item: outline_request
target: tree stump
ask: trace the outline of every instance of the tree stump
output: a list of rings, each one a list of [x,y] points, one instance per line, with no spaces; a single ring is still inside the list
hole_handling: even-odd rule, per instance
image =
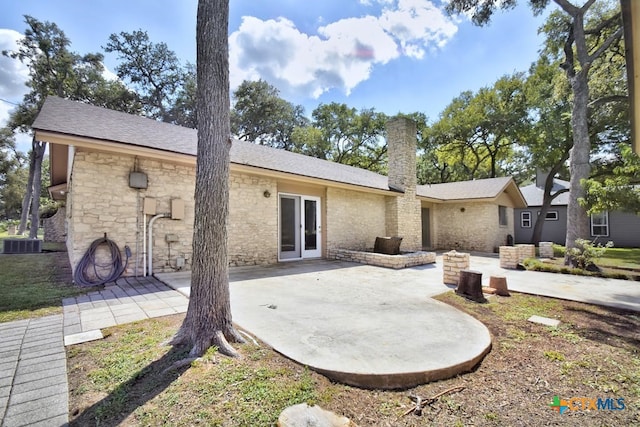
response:
[[[455,293],[459,295],[476,302],[482,303],[487,302],[482,291],[482,273],[474,270],[461,270],[460,273],[459,283]]]
[[[376,237],[374,248],[374,252],[377,253],[392,255],[396,255],[400,254],[400,245],[402,241],[403,237]]]
[[[507,281],[505,276],[490,276],[490,280],[489,287],[495,289],[495,293],[500,296],[510,296],[507,285]]]

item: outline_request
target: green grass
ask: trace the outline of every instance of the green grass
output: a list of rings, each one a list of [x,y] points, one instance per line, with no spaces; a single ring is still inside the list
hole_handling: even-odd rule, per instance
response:
[[[603,256],[594,260],[595,264],[602,269],[600,272],[595,273],[564,265],[563,259],[564,248],[558,245],[554,245],[554,254],[557,259],[544,262],[535,258],[531,258],[524,261],[525,267],[529,270],[578,275],[582,275],[613,278],[620,279],[633,279],[640,271],[640,248],[609,248]]]
[[[131,414],[139,425],[215,425],[258,426],[274,425],[282,408],[299,403],[313,404],[319,402],[319,395],[313,375],[308,369],[292,363],[278,363],[279,357],[268,349],[247,344],[239,347],[243,357],[236,359],[221,356],[211,348],[203,358],[192,363],[189,368],[166,372],[167,366],[186,355],[185,351],[160,345],[174,334],[175,330],[167,327],[168,317],[109,329],[110,339],[93,343],[82,350],[78,346],[68,353],[71,372],[85,371],[87,358],[93,365],[87,375],[89,381],[80,389],[72,388],[72,394],[94,393],[105,397],[71,425],[82,425],[90,420],[98,424],[113,425],[123,423],[124,414]]]
[[[61,300],[66,297],[73,296],[87,292],[88,289],[79,288],[71,283],[68,271],[65,271],[66,253],[62,252],[45,252],[38,254],[0,254],[0,322],[44,316],[61,312]],[[60,249],[60,244],[44,244],[44,250]]]
[[[601,258],[596,262],[600,266],[611,266],[629,268],[635,268],[640,269],[640,248],[617,248],[609,248]]]

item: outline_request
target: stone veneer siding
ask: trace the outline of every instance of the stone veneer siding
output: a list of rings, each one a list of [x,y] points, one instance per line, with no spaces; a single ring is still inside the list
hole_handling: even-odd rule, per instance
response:
[[[539,242],[539,254],[540,258],[553,258],[554,256],[553,246],[553,242]]]
[[[385,219],[385,196],[329,187],[327,191],[326,204],[326,230],[327,250],[336,249],[344,249],[360,251],[373,250],[376,237],[386,236]]]
[[[187,260],[186,269],[190,268],[194,213],[195,167],[144,159],[138,159],[138,169],[148,175],[148,188],[144,190],[131,189],[128,185],[128,176],[134,165],[133,156],[77,151],[75,155],[67,202],[68,235],[66,240],[73,270],[92,242],[107,233],[107,237],[116,242],[123,252],[125,244],[131,248],[132,255],[125,275],[136,275],[136,259],[139,274],[143,274],[143,217],[142,213],[144,198],[156,199],[156,213],[169,213],[172,199],[184,200],[184,220],[161,218],[154,222],[153,268],[155,272],[174,271],[176,256],[184,256]],[[277,188],[274,180],[234,173],[230,178],[229,258],[231,265],[267,264],[277,262]],[[169,244],[166,240],[167,234],[177,235],[178,241]],[[263,197],[264,190],[269,190],[273,195],[269,198]]]
[[[521,260],[520,258],[521,254],[519,248],[514,246],[500,246],[499,253],[500,267],[510,269],[516,269]]]
[[[65,242],[67,233],[66,228],[66,210],[64,206],[60,206],[54,215],[43,220],[44,236],[44,242],[52,242],[61,243]]]
[[[337,249],[328,250],[327,258],[351,262],[355,262],[370,265],[398,269],[428,264],[436,262],[436,253],[423,251],[397,255],[390,255],[371,252],[356,251]]]
[[[470,255],[467,253],[457,252],[453,250],[443,254],[443,283],[447,284],[458,285],[461,271],[469,268],[470,262]]]
[[[498,217],[499,205],[490,203],[470,203],[441,204],[431,211],[435,218],[435,222],[439,224],[437,231],[436,243],[439,248],[446,250],[453,249],[471,251],[494,252],[500,246],[505,244],[509,233],[513,236],[514,229],[513,224],[513,208],[507,207],[508,226],[500,226]]]
[[[386,236],[399,236],[403,238],[401,246],[401,251],[418,251],[422,249],[421,202],[416,199],[416,123],[404,117],[396,117],[389,120],[386,125],[389,166],[388,167],[389,172],[388,177],[390,187],[395,187],[405,192],[397,197],[388,196],[386,202]]]

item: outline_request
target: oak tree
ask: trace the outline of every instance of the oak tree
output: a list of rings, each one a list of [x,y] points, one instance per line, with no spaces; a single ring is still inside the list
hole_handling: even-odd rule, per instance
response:
[[[227,231],[229,208],[229,156],[232,141],[230,131],[228,32],[229,0],[199,0],[197,14],[197,102],[198,138],[195,195],[195,211],[193,245],[193,260],[191,276],[191,291],[188,310],[182,325],[172,341],[174,345],[184,344],[191,347],[190,357],[200,357],[209,347],[216,346],[223,355],[236,356],[237,352],[228,342],[244,342],[232,323],[229,285],[228,238]]]
[[[120,81],[107,81],[102,75],[104,68],[102,64],[103,56],[98,53],[80,55],[69,50],[70,41],[62,30],[54,23],[40,21],[26,14],[25,19],[27,27],[16,51],[2,51],[3,55],[20,61],[26,65],[29,71],[29,78],[26,84],[29,90],[19,105],[12,111],[7,126],[13,131],[30,132],[32,124],[46,97],[52,95],[86,102],[127,112],[135,112],[139,109],[132,95]],[[30,209],[32,217],[31,238],[37,237],[37,225],[39,217],[39,202],[41,165],[46,147],[46,142],[33,140],[30,155],[28,182],[22,206],[21,221],[18,232],[22,234],[26,227],[27,217]]]
[[[593,15],[600,15],[609,2],[589,0],[579,2],[567,0],[528,0],[534,14],[539,14],[553,1],[561,10],[555,14],[560,31],[554,34],[556,42],[555,48],[563,54],[562,68],[570,84],[573,97],[571,119],[573,142],[570,158],[570,191],[566,239],[566,245],[568,249],[575,247],[577,239],[589,237],[588,217],[585,210],[578,201],[584,198],[586,194],[581,182],[589,178],[591,145],[588,113],[590,97],[589,92],[589,75],[594,62],[623,37],[620,12],[606,16],[602,15],[602,19],[588,19]],[[513,8],[518,0],[451,0],[447,7],[450,13],[471,13],[473,22],[480,26],[488,23],[494,11],[498,8]],[[568,256],[566,262],[573,262]]]
[[[304,110],[302,106],[293,104],[280,97],[278,89],[264,80],[257,81],[243,81],[233,93],[234,102],[231,112],[231,131],[238,139],[287,150],[292,150],[292,134],[295,128],[308,125],[308,120],[304,115]]]

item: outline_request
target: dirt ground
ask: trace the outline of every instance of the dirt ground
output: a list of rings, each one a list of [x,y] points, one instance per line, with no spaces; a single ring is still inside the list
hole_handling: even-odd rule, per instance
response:
[[[153,362],[140,361],[143,368],[122,384],[107,378],[100,381],[98,372],[109,372],[101,362],[113,356],[122,342],[134,341],[139,334],[149,335],[150,343],[159,342],[178,328],[183,316],[175,316],[111,329],[106,340],[72,347],[68,352],[71,425],[199,425],[241,426],[273,425],[280,411],[289,404],[305,402],[314,403],[349,418],[359,426],[623,426],[640,425],[640,314],[578,303],[515,294],[511,297],[491,297],[489,304],[476,304],[449,293],[437,298],[475,316],[489,328],[493,338],[492,350],[473,372],[407,390],[387,391],[365,390],[333,383],[321,375],[311,372],[265,347],[239,346],[243,358],[230,360],[219,356],[213,358],[214,362],[191,366],[169,376],[163,371],[179,354],[168,357],[165,348]],[[411,395],[428,398],[456,387],[464,388],[444,395],[425,406],[420,416],[411,413],[403,415],[412,408]],[[562,323],[557,329],[526,321],[532,313],[559,319]],[[599,398],[613,398],[615,403],[604,410],[583,410],[582,405]],[[551,407],[556,396],[571,405],[562,415]],[[137,335],[131,335],[130,328],[138,328]],[[143,351],[132,348],[127,352]]]

